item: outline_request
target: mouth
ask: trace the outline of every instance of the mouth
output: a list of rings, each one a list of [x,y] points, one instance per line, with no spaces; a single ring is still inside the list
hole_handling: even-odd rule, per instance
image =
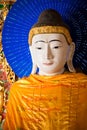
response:
[[[44,65],[49,66],[53,64],[52,62],[50,63],[43,63]]]

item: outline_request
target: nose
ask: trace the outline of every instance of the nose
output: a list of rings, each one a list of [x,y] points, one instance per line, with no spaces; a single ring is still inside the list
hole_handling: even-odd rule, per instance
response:
[[[52,59],[53,57],[53,55],[51,49],[49,45],[47,45],[44,52],[44,58],[47,59]]]

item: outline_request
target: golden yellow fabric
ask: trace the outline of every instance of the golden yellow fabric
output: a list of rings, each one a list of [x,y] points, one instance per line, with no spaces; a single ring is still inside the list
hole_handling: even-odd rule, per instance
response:
[[[13,84],[13,86],[11,87],[8,105],[7,108],[7,115],[3,127],[4,130],[87,130],[87,76],[83,74],[77,73],[78,74],[72,73],[74,74],[68,73],[70,74],[65,74],[54,76],[47,76],[31,75],[28,77],[20,79],[20,80]]]

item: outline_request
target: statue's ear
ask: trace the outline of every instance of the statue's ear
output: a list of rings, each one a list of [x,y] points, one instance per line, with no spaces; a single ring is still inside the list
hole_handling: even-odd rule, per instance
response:
[[[32,65],[32,70],[31,74],[35,74],[37,69],[36,60],[34,52],[34,49],[32,45],[28,48],[30,48],[31,58],[32,56],[32,61],[33,67]]]
[[[70,45],[69,55],[68,56],[67,61],[67,65],[70,72],[76,72],[75,68],[74,67],[72,62],[75,49],[75,43],[73,41]]]

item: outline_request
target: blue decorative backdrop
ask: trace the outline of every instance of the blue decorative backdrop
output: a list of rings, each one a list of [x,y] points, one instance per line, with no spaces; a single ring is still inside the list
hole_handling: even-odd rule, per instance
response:
[[[76,45],[76,48],[74,58],[73,60],[75,68],[76,67],[80,67],[85,74],[87,74],[87,1],[79,0],[17,0],[17,2],[13,5],[6,18],[3,29],[2,34],[2,40],[4,52],[8,62],[11,67],[18,77],[28,76],[31,73],[32,65],[31,55],[30,54],[28,42],[28,34],[30,29],[33,24],[37,21],[38,17],[43,10],[48,9],[50,8],[55,9],[61,14],[64,20],[70,27],[71,31],[71,35]]]

